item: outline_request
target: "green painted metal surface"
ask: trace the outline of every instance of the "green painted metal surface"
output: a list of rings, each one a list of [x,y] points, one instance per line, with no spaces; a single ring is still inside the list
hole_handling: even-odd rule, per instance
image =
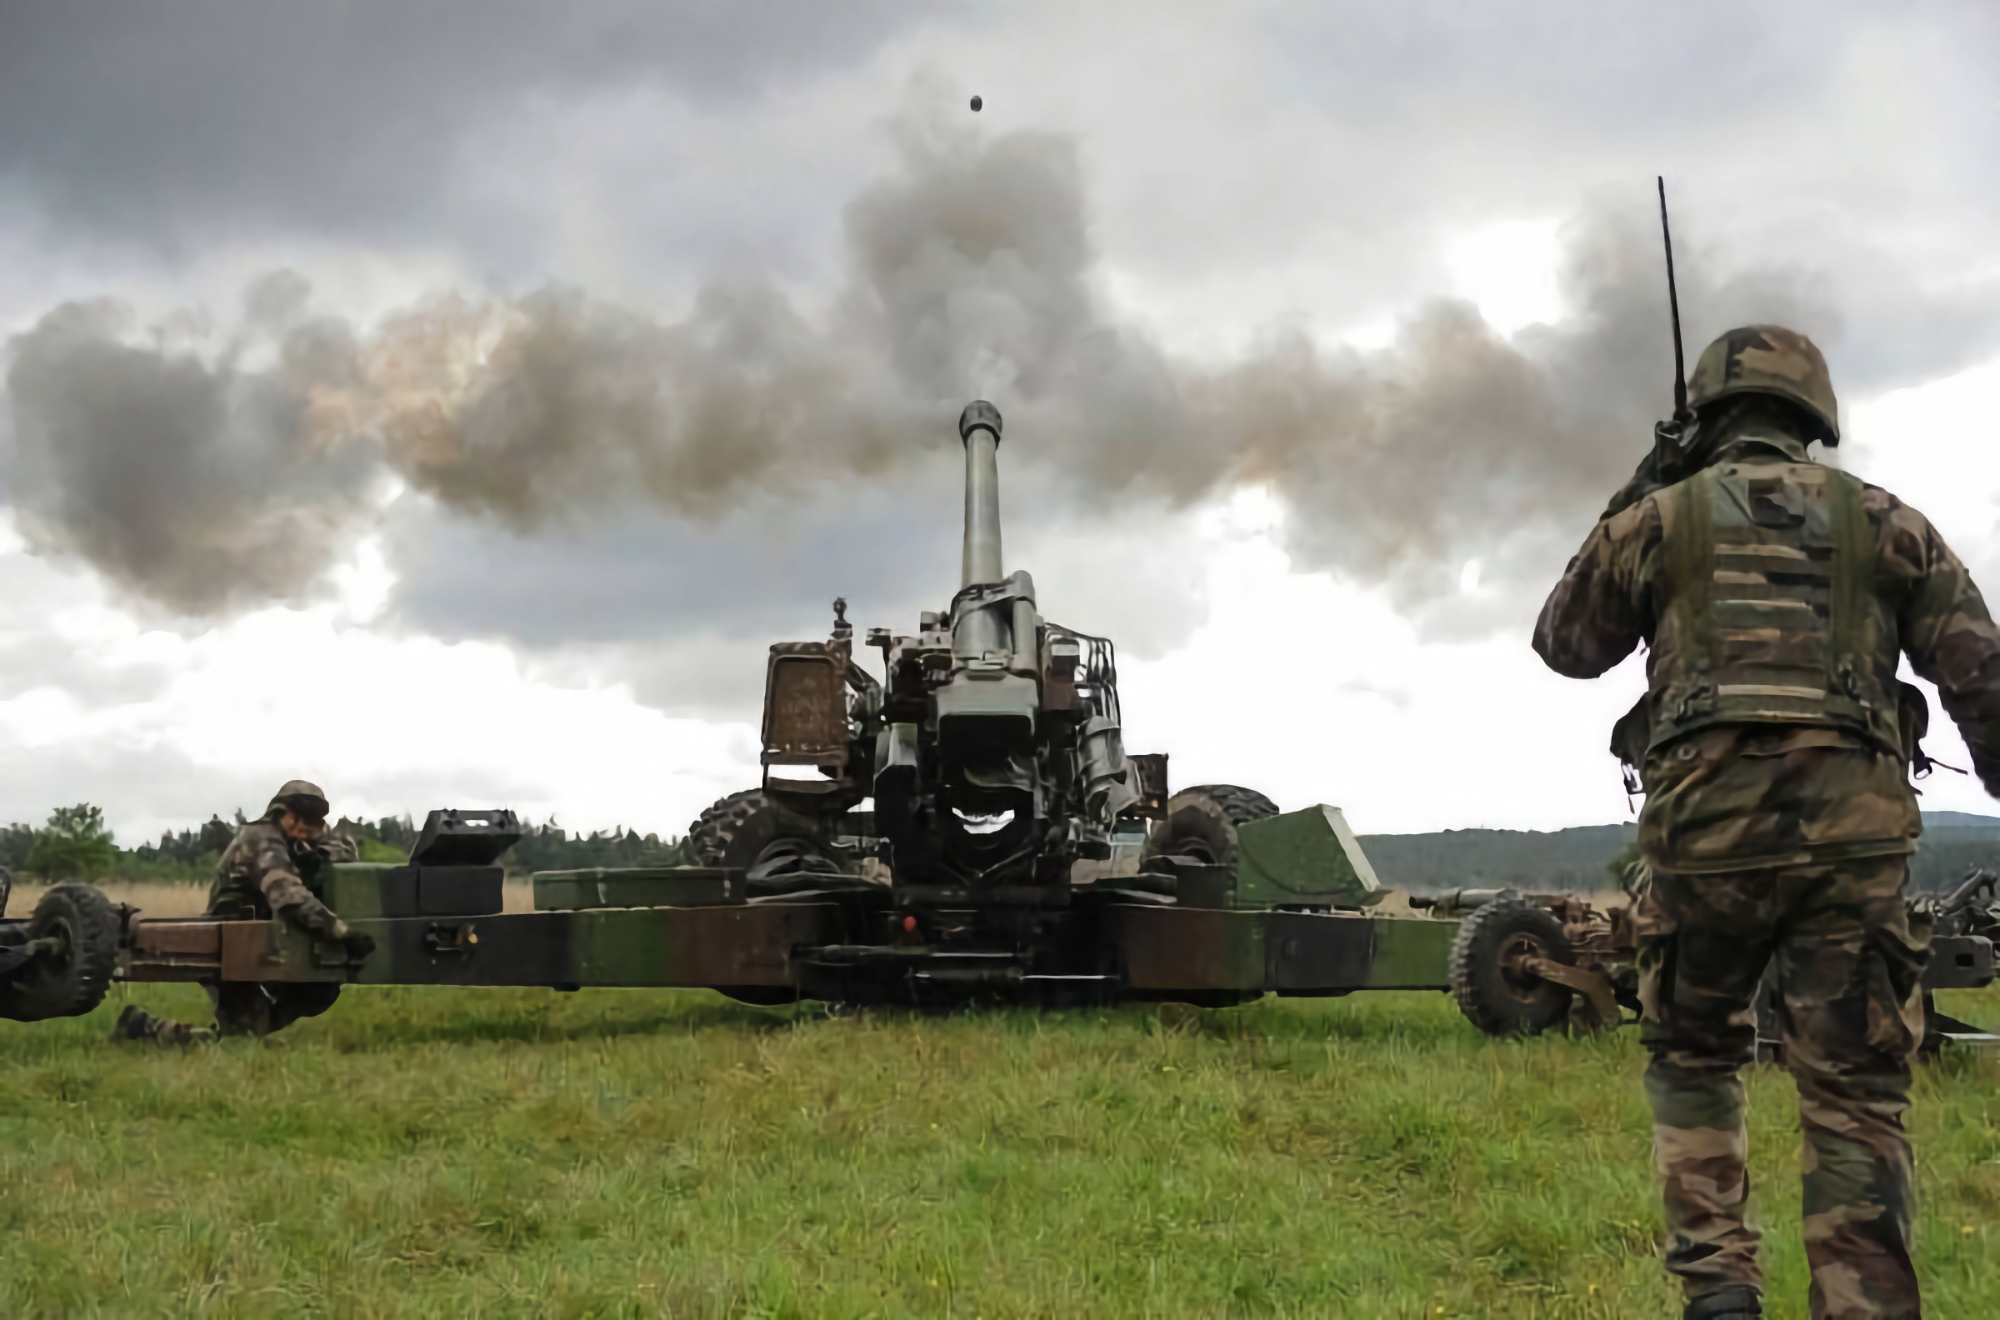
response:
[[[1130,990],[1170,997],[1173,991],[1270,991],[1282,994],[1324,995],[1369,989],[1444,989],[1448,982],[1448,953],[1458,923],[1421,918],[1338,913],[1198,909],[1130,906],[1112,910],[1110,928]]]
[[[1373,917],[1373,951],[1361,980],[1362,989],[1441,989],[1447,985],[1450,948],[1458,930],[1458,922],[1425,918]]]
[[[1237,834],[1238,859],[1235,905],[1252,908],[1280,905],[1319,904],[1357,908],[1375,904],[1385,891],[1338,807],[1320,805],[1238,825]]]
[[[317,880],[320,897],[336,912],[349,920],[362,918],[497,914],[503,907],[503,873],[499,867],[427,866],[351,863],[328,867]]]
[[[570,911],[600,908],[683,907],[733,904],[745,901],[745,874],[742,870],[696,867],[662,867],[654,868],[597,868],[533,873],[532,882],[534,907],[539,911]]]
[[[415,884],[413,876],[404,881],[411,869],[401,864],[390,865],[351,863],[328,867],[320,884],[320,896],[334,911],[349,919],[410,915],[415,912]]]

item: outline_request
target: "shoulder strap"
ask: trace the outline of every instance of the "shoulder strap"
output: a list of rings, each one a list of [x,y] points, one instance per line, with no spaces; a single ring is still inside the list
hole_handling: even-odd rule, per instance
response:
[[[1674,491],[1674,525],[1669,532],[1669,561],[1674,580],[1672,609],[1677,613],[1677,631],[1683,663],[1706,671],[1712,657],[1713,618],[1710,603],[1713,582],[1711,501],[1717,496],[1712,468],[1681,482]]]
[[[1828,655],[1830,690],[1855,695],[1852,679],[1842,674],[1871,643],[1864,627],[1873,579],[1874,557],[1873,533],[1862,505],[1860,481],[1844,472],[1828,470],[1831,529],[1835,551],[1834,580],[1831,585],[1830,620]]]
[[[1848,702],[1869,734],[1885,748],[1909,755],[1905,705],[1899,689],[1908,686],[1894,680],[1895,627],[1873,595],[1877,540],[1864,506],[1864,485],[1856,476],[1831,470],[1828,477],[1831,530],[1835,547],[1834,579],[1831,588],[1828,646],[1829,691]],[[1888,647],[1889,670],[1879,669],[1883,647]]]

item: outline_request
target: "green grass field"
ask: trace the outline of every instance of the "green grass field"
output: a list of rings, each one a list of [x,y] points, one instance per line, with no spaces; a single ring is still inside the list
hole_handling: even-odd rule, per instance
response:
[[[1090,1316],[1623,1317],[1679,1314],[1654,1256],[1658,1227],[1634,1037],[1501,1043],[1477,1037],[1444,996],[1388,994],[1200,1013],[1170,1009],[925,1016],[752,1010],[704,993],[351,989],[329,1016],[297,1026],[274,1047],[240,1041],[193,1052],[109,1046],[104,1034],[127,998],[193,1017],[202,999],[191,987],[119,988],[91,1018],[31,1026],[0,1022],[0,1316]],[[2000,1314],[2000,1062],[1962,1059],[1925,1069],[1918,1092],[1923,1270],[1936,1316]],[[1784,1074],[1761,1069],[1754,1080],[1755,1152],[1778,1316],[1804,1316],[1794,1128]],[[1960,1013],[2000,1019],[2000,997],[1966,996]]]

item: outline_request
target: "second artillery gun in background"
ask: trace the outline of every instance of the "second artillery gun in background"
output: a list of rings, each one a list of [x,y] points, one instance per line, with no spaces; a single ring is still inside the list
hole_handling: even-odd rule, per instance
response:
[[[1561,1025],[1591,1032],[1619,1023],[1621,1007],[1639,1013],[1636,933],[1629,905],[1600,908],[1581,895],[1467,889],[1411,902],[1440,916],[1460,918],[1449,967],[1451,987],[1466,1018],[1493,1035],[1533,1035]],[[1936,991],[1985,988],[1996,979],[1995,944],[2000,941],[2000,873],[1974,868],[1948,895],[1911,902],[1911,930],[1929,933],[1930,950],[1922,980],[1926,1052],[1950,1045],[2000,1046],[2000,1038],[1938,1010]],[[1775,1058],[1784,1045],[1777,986],[1769,969],[1758,999],[1760,1052]]]

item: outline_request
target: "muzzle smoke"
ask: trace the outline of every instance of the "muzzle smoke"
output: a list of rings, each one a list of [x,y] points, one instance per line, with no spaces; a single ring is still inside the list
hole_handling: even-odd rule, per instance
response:
[[[1268,486],[1288,509],[1287,544],[1300,566],[1386,586],[1417,614],[1456,592],[1465,561],[1481,559],[1484,583],[1503,594],[1548,571],[1549,546],[1570,543],[1643,451],[1667,392],[1668,348],[1659,260],[1647,210],[1590,212],[1571,226],[1564,277],[1570,318],[1502,338],[1467,304],[1441,300],[1418,308],[1385,351],[1320,348],[1301,334],[1277,335],[1233,363],[1184,362],[1111,313],[1096,294],[1085,190],[1073,144],[1047,133],[997,136],[913,122],[902,129],[902,164],[846,208],[847,282],[825,314],[809,315],[769,282],[716,283],[700,290],[687,317],[671,324],[572,290],[551,288],[519,299],[438,296],[365,328],[313,314],[304,281],[285,271],[258,281],[226,336],[139,325],[111,303],[64,304],[14,341],[8,387],[14,414],[19,528],[34,549],[84,559],[130,594],[187,615],[210,615],[305,596],[381,510],[390,473],[458,515],[493,518],[524,534],[639,499],[676,518],[709,518],[758,491],[808,500],[831,479],[883,475],[936,456],[965,400],[988,396],[1008,415],[1009,465],[1036,464],[1078,498],[1192,504],[1244,483]],[[1715,325],[1769,318],[1824,335],[1830,319],[1772,281],[1702,287],[1689,278],[1682,297]]]

